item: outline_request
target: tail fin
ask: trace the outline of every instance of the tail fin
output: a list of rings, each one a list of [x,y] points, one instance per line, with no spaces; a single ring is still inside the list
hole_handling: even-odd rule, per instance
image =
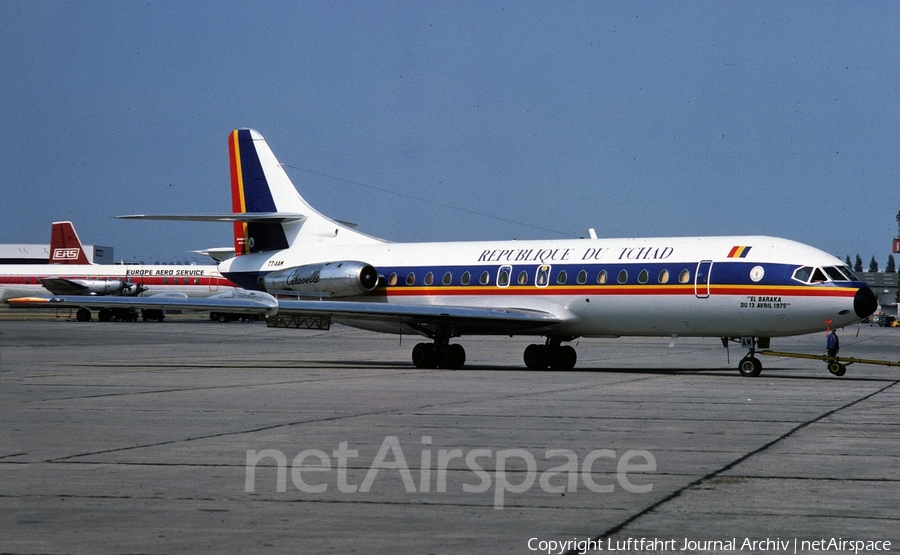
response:
[[[337,245],[382,242],[377,239],[356,231],[347,225],[328,218],[316,211],[301,197],[262,136],[250,128],[232,131],[229,140],[229,147],[232,195],[232,211],[236,214],[258,214],[254,219],[234,222],[235,256],[262,251],[284,249],[296,244],[326,242]]]
[[[83,246],[76,233],[73,224],[68,221],[63,222],[53,222],[51,230],[50,258],[49,260],[50,264],[92,264],[86,257]]]

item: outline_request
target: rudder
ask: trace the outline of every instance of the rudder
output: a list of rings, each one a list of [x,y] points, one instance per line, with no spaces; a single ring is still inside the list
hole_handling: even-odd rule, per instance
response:
[[[50,264],[92,264],[87,258],[82,244],[76,232],[72,223],[68,221],[62,222],[53,222],[51,229],[50,256],[49,261]]]
[[[246,221],[235,221],[234,226],[235,254],[239,255],[263,251],[286,249],[298,242],[331,242],[335,244],[382,242],[377,239],[355,231],[346,225],[335,221],[319,213],[302,198],[262,136],[252,129],[239,129],[232,132],[229,139],[229,149],[233,214],[256,215]]]
[[[264,171],[254,145],[251,129],[233,130],[229,142],[229,149],[232,197],[232,209],[233,213],[278,212]],[[265,222],[251,222],[235,221],[234,225],[235,255],[238,256],[252,252],[281,249],[286,249],[289,245],[283,229],[279,223]]]

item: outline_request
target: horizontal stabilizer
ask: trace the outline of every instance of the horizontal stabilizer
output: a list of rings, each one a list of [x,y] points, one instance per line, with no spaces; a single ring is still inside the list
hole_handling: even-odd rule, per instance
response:
[[[116,216],[117,219],[133,219],[179,221],[232,222],[252,222],[285,223],[299,222],[305,220],[306,216],[298,213],[282,212],[256,212],[254,213],[229,213],[215,214],[147,215],[142,214],[138,215],[128,215]]]
[[[201,250],[191,251],[204,256],[208,256],[218,263],[235,256],[235,249],[232,247],[217,247]]]

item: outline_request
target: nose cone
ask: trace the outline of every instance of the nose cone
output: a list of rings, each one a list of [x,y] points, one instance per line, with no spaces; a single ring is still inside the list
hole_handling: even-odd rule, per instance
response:
[[[869,287],[861,287],[854,296],[854,308],[855,312],[859,318],[865,318],[874,313],[877,308],[878,302],[876,296]]]

